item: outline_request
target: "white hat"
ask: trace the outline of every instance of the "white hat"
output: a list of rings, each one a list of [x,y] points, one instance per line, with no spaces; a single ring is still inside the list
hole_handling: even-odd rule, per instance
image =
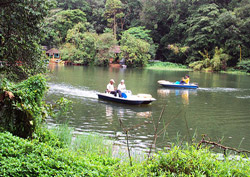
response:
[[[124,82],[124,80],[121,80],[121,82]]]
[[[115,83],[114,79],[110,79],[110,83],[112,81],[114,83]]]

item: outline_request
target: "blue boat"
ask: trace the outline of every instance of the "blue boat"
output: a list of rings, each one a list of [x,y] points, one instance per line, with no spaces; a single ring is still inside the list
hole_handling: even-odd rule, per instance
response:
[[[152,98],[152,96],[148,94],[141,94],[135,95],[131,95],[126,98],[120,97],[116,97],[112,94],[106,93],[98,93],[98,98],[103,100],[115,102],[120,103],[128,104],[133,105],[148,104],[156,100],[157,99]]]
[[[198,84],[190,83],[192,84],[184,84],[176,83],[164,80],[159,80],[158,83],[164,87],[171,88],[176,88],[191,89],[196,89],[198,88]]]

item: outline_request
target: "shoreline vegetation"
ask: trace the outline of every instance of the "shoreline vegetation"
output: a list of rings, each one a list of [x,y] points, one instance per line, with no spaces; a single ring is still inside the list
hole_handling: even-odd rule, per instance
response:
[[[180,64],[178,64],[170,62],[154,61],[150,62],[146,65],[145,69],[146,67],[146,69],[161,70],[169,70],[184,71],[191,71],[193,70],[184,65]]]
[[[170,148],[161,151],[154,154],[148,158],[145,156],[144,160],[137,161],[139,157],[133,157],[130,161],[125,154],[123,159],[115,158],[112,154],[112,142],[106,138],[96,134],[80,135],[72,135],[73,130],[64,125],[52,129],[42,128],[35,138],[31,140],[17,137],[8,132],[0,132],[0,142],[1,146],[0,157],[1,161],[0,176],[42,176],[46,175],[53,176],[177,176],[248,176],[250,173],[250,162],[246,155],[237,156],[235,159],[228,156],[221,157],[207,148],[197,149],[197,144],[190,145],[186,143],[182,143],[182,145],[176,145],[172,144]],[[121,158],[124,155],[120,154]]]
[[[180,71],[194,71],[194,70],[185,65],[173,63],[171,62],[153,61],[151,62],[149,62],[145,67],[145,69],[160,70]],[[247,72],[247,70],[242,70],[231,68],[226,69],[228,70],[222,71],[224,70],[219,71],[215,71],[205,70],[205,69],[198,72],[215,72],[231,74],[237,74],[246,75],[250,75],[250,73]]]

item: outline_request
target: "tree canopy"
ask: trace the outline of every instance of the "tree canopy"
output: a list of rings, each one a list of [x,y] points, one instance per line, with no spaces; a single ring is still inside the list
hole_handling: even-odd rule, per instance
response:
[[[43,37],[44,32],[43,27],[43,18],[47,15],[49,8],[51,4],[50,1],[44,0],[31,1],[21,0],[5,0],[0,2],[0,59],[2,66],[0,69],[1,73],[13,79],[24,79],[31,75],[42,72],[45,66],[44,62],[41,58],[42,54],[42,51],[40,46],[40,42]]]

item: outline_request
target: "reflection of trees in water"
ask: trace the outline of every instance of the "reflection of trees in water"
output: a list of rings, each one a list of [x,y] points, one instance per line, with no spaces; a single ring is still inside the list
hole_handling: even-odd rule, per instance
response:
[[[161,97],[166,97],[170,96],[171,93],[175,94],[175,96],[179,96],[179,94],[182,98],[183,104],[188,105],[189,103],[189,94],[196,94],[197,92],[197,90],[195,89],[167,89],[163,88],[165,89],[159,89],[157,90],[157,94]]]

